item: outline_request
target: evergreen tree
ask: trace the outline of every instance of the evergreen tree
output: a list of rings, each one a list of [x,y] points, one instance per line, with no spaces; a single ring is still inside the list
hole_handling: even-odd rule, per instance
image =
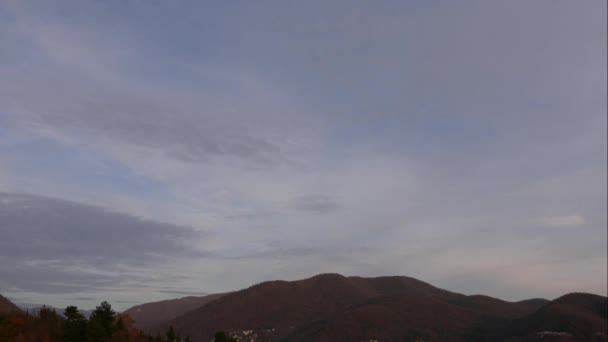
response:
[[[108,342],[110,339],[110,333],[105,329],[103,323],[98,319],[90,319],[88,326],[87,333],[87,342]]]
[[[83,314],[79,312],[78,308],[75,306],[68,306],[64,311],[65,320],[63,332],[63,342],[80,342],[86,340],[87,325],[87,321]]]
[[[35,324],[34,329],[39,336],[44,336],[47,340],[52,342],[57,341],[61,341],[62,335],[62,331],[63,320],[61,316],[53,309],[43,306],[38,313],[38,318]]]
[[[105,342],[109,340],[114,330],[113,324],[116,316],[114,311],[111,306],[107,301],[103,301],[92,313],[89,321],[88,337],[91,342]]]
[[[172,326],[170,326],[166,334],[167,342],[173,342],[177,339],[176,338],[175,332]]]

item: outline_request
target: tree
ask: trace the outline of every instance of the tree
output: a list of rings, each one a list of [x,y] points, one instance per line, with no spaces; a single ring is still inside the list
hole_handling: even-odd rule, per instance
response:
[[[87,332],[87,336],[88,342],[108,342],[110,339],[110,334],[104,327],[101,321],[97,319],[90,319],[88,326]]]
[[[45,306],[43,306],[38,313],[38,318],[35,324],[33,331],[44,340],[53,341],[61,341],[63,320],[61,316],[53,309]]]
[[[111,339],[112,342],[128,342],[130,339],[129,332],[124,321],[122,316],[120,315],[119,314],[113,328]]]
[[[111,332],[113,323],[115,319],[115,313],[111,306],[107,301],[103,301],[92,313],[90,319],[91,321],[96,320],[100,322],[106,331]]]
[[[44,306],[31,316],[27,313],[12,313],[7,316],[0,315],[0,341],[43,342],[142,342],[146,341],[153,342],[167,342],[159,336],[154,338],[135,328],[134,321],[128,314],[116,314],[107,302],[103,302],[94,310],[89,321],[75,306],[69,306],[64,309],[63,316],[59,315],[54,309]],[[180,337],[173,330],[169,335],[173,342],[182,342]],[[191,342],[190,338],[185,341]]]
[[[218,332],[217,331],[214,337],[214,342],[232,342],[237,341],[233,338],[231,338],[227,336],[225,332],[221,331]]]
[[[176,339],[175,330],[174,332],[173,326],[170,326],[166,334],[167,342],[174,342]]]
[[[29,318],[29,316],[24,316],[17,314],[12,313],[7,316],[0,316],[0,341],[15,341],[19,335],[23,333],[26,328]]]
[[[79,312],[78,308],[75,306],[68,306],[64,311],[65,321],[64,325],[63,342],[80,342],[86,340],[87,326],[87,321],[83,314]]]
[[[115,319],[116,314],[107,301],[103,301],[92,313],[89,320],[88,339],[92,342],[105,342],[109,340],[114,330],[113,324]]]
[[[116,330],[121,330],[125,329],[125,327],[122,317],[119,316],[117,321],[116,324]]]

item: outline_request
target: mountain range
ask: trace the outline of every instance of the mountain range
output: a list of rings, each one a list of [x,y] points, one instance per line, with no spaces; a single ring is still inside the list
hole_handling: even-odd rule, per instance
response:
[[[410,277],[398,276],[370,278],[348,277],[337,274],[321,274],[311,278],[295,281],[267,281],[239,291],[196,297],[186,297],[134,306],[123,313],[131,317],[137,328],[153,335],[162,334],[171,327],[182,336],[189,336],[192,341],[211,341],[216,332],[222,331],[238,341],[513,341],[608,341],[608,300],[605,296],[583,293],[570,293],[551,301],[544,299],[533,299],[515,302],[510,302],[482,295],[465,295],[444,290]],[[0,316],[21,310],[0,295]]]
[[[138,327],[151,332],[161,332],[171,326],[183,336],[188,335],[195,341],[209,341],[215,332],[222,331],[241,340],[274,341],[459,341],[533,341],[537,340],[572,341],[607,341],[606,311],[608,303],[606,297],[580,293],[569,294],[552,301],[537,299],[509,302],[482,295],[469,296],[443,290],[413,278],[401,276],[371,278],[347,277],[336,274],[323,274],[297,281],[267,281],[233,293],[201,297],[189,297],[137,306],[125,312],[134,318]],[[152,321],[148,317],[163,318]]]

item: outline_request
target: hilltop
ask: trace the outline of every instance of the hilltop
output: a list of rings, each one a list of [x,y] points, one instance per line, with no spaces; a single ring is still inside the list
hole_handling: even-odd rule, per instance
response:
[[[400,276],[371,278],[347,277],[336,274],[322,274],[311,278],[295,281],[268,281],[217,298],[158,327],[158,332],[171,326],[181,333],[192,337],[194,341],[208,341],[216,331],[225,331],[237,337],[255,337],[260,341],[316,341],[355,340],[407,341],[416,339],[461,341],[470,340],[535,340],[556,338],[561,339],[585,340],[590,336],[599,341],[606,341],[606,297],[584,294],[571,294],[552,301],[534,299],[517,302],[509,302],[482,295],[468,296],[444,290],[413,278]],[[548,320],[557,324],[546,324]]]

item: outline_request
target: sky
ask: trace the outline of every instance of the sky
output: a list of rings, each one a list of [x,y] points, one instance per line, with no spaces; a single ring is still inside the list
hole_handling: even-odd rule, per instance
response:
[[[17,302],[89,308],[106,299],[118,310],[148,301],[241,289],[265,280],[294,280],[328,272],[362,276],[408,275],[452,291],[517,300],[538,297],[551,299],[572,291],[607,294],[607,4],[604,0],[472,1],[136,1],[0,1],[0,293]]]

